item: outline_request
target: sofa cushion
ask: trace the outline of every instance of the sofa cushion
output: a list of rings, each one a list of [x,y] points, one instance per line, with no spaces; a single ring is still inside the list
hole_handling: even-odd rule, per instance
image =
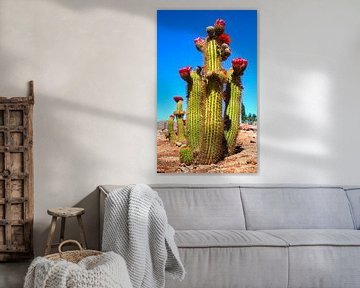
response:
[[[284,187],[241,187],[241,195],[243,203],[247,229],[252,230],[279,229],[354,229],[354,224],[348,199],[345,192],[342,188],[335,188],[302,187],[296,188],[292,187],[288,188]]]
[[[182,231],[176,231],[175,238],[176,244],[180,247],[240,247],[263,246],[278,246],[285,247],[289,245],[286,242],[278,238],[263,232],[257,231],[231,230],[184,230]]]
[[[295,246],[289,247],[289,288],[337,288],[341,287],[352,288],[360,288],[360,250],[358,246],[331,246]]]
[[[289,250],[289,288],[301,288],[308,287],[329,288],[350,287],[352,288],[359,287],[360,279],[360,231],[344,229],[331,230],[323,229],[317,230],[268,230],[262,231],[285,241],[290,245]]]
[[[360,188],[348,188],[350,189],[345,189],[347,195],[350,202],[354,218],[356,227],[356,229],[360,229]]]
[[[237,288],[241,287],[256,288],[287,288],[288,280],[288,247],[201,247],[197,248],[179,248],[179,252],[186,271],[185,279],[182,282],[174,280],[169,276],[166,280],[166,288],[226,288],[230,287]]]
[[[262,230],[262,232],[266,233],[284,241],[290,246],[320,246],[324,245],[339,246],[360,246],[360,231],[356,230],[340,229],[304,229],[294,230]]]
[[[245,224],[240,195],[240,191],[238,187],[219,187],[191,186],[177,187],[151,186],[156,190],[163,201],[168,218],[169,223],[177,230],[195,230],[199,229],[206,230],[212,230],[221,229],[225,230],[230,229],[240,230],[245,229]]]

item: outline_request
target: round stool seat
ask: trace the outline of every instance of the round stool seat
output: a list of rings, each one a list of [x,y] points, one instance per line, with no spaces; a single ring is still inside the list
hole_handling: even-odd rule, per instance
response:
[[[85,212],[84,208],[74,207],[60,207],[58,208],[49,208],[47,211],[48,214],[57,217],[73,217],[81,215],[85,213]]]

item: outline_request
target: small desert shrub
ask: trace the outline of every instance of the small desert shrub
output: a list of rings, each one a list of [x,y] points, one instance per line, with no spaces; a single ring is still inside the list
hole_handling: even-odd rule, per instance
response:
[[[191,149],[187,147],[180,149],[180,162],[185,164],[186,165],[191,165],[193,161],[193,155]]]

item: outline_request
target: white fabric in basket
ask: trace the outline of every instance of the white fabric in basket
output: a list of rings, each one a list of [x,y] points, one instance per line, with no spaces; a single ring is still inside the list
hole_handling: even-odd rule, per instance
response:
[[[132,288],[125,261],[121,256],[111,252],[107,252],[100,255],[87,257],[83,259],[77,264],[63,260],[50,260],[44,257],[38,257],[34,259],[29,268],[25,278],[24,288],[51,288],[55,287],[62,288],[83,288],[87,287],[108,288]]]

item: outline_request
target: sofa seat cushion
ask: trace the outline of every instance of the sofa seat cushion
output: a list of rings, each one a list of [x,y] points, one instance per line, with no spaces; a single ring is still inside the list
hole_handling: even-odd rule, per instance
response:
[[[189,247],[189,248],[204,247],[235,247],[270,246],[274,246],[287,247],[288,245],[285,241],[280,239],[267,233],[259,231],[230,230],[229,230],[180,230],[176,231],[175,238],[178,247],[184,248]]]
[[[360,231],[343,229],[325,229],[309,230],[306,229],[302,230],[271,230],[261,231],[287,242],[289,246],[288,251],[289,271],[288,288],[334,288],[345,287],[358,288],[360,281]]]
[[[290,229],[288,230],[262,230],[262,232],[275,237],[284,241],[290,246],[321,246],[325,245],[332,246],[360,246],[360,231],[356,230],[344,229]]]

